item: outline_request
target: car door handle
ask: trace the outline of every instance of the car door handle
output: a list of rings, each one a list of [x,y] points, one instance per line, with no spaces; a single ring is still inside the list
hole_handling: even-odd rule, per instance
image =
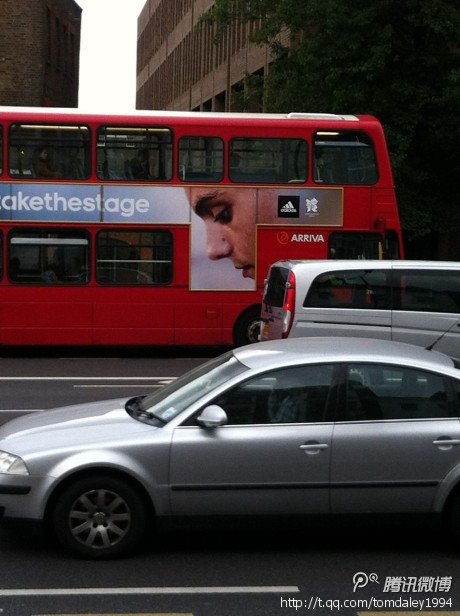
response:
[[[308,442],[300,446],[300,449],[304,451],[308,454],[313,454],[317,453],[321,450],[327,449],[328,448],[328,444],[326,443],[312,442]]]
[[[442,438],[440,439],[434,440],[433,443],[436,446],[438,446],[446,448],[451,448],[449,447],[460,445],[460,439]]]

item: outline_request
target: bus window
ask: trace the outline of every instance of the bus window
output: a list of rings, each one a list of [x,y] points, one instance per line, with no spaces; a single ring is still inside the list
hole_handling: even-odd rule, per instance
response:
[[[142,182],[151,180],[160,181],[169,181],[172,176],[172,130],[162,127],[128,127],[100,126],[97,132],[97,176],[102,179]]]
[[[308,159],[307,161],[308,152],[307,143],[302,139],[252,138],[235,138],[230,141],[229,162],[229,177],[232,182],[239,183],[256,183],[271,184],[304,183],[307,179]]]
[[[386,259],[389,257],[384,253],[383,242],[383,235],[376,233],[344,232],[332,232],[329,237],[329,258],[334,259]]]
[[[79,125],[72,126],[11,124],[9,131],[9,174],[13,177],[30,178],[78,180],[90,178],[90,132],[88,127]]]
[[[172,235],[168,230],[136,231],[130,230],[126,231],[101,231],[97,234],[96,249],[96,279],[99,284],[136,285],[164,285],[171,282],[173,270],[172,257]]]
[[[224,173],[223,162],[223,153],[224,149],[222,139],[215,137],[182,137],[179,142],[179,165],[178,176],[182,181],[203,182],[220,182],[223,178]]]
[[[355,132],[321,131],[314,136],[313,155],[313,178],[316,183],[336,185],[371,185],[376,183],[378,179],[377,163],[373,144],[370,138],[363,133]]]
[[[88,282],[89,274],[89,241],[86,231],[70,230],[14,230],[10,233],[8,251],[8,277],[11,283],[36,284],[84,284]]]

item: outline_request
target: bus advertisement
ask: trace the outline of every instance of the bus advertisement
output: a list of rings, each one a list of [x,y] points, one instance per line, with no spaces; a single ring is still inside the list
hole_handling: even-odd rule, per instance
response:
[[[139,112],[126,116],[94,116],[69,110],[0,108],[1,169],[0,184],[0,227],[1,259],[0,345],[238,345],[257,340],[263,282],[271,262],[285,258],[398,258],[402,256],[401,234],[391,169],[382,127],[374,117],[319,114],[257,115],[242,114]]]

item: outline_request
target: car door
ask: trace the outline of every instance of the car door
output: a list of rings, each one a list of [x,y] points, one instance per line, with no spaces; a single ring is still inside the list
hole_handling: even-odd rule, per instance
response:
[[[393,297],[394,307],[392,314],[392,339],[424,347],[431,347],[452,357],[460,358],[460,272],[453,270],[431,269],[415,269],[403,268],[396,266],[394,273],[394,293]]]
[[[440,482],[460,460],[460,430],[457,406],[449,380],[441,375],[396,365],[363,363],[346,365],[346,383],[334,428],[331,467],[331,508],[334,513],[429,512]]]
[[[225,410],[228,418],[227,424],[216,428],[201,428],[196,422],[196,417],[175,429],[172,440],[170,475],[172,513],[176,515],[235,515],[324,513],[329,510],[329,482],[332,424],[326,420],[327,406],[331,396],[334,367],[330,365],[289,367],[263,373],[227,390],[212,402]]]
[[[318,276],[314,279],[303,303],[297,310],[290,337],[337,335],[342,336],[369,337],[383,339],[391,339],[391,314],[389,297],[390,291],[389,281],[390,269],[373,268],[357,270],[331,270]]]

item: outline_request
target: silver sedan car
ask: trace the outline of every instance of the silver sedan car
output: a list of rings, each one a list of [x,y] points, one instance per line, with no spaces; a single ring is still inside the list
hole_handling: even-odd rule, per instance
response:
[[[155,521],[221,519],[262,516],[266,517],[355,514],[426,513],[447,515],[454,535],[460,539],[460,372],[450,358],[435,352],[388,341],[342,338],[296,339],[261,343],[233,350],[202,365],[151,396],[78,405],[23,416],[0,427],[0,512],[1,518],[45,522],[62,544],[76,555],[88,558],[106,558],[124,555],[135,547]]]

